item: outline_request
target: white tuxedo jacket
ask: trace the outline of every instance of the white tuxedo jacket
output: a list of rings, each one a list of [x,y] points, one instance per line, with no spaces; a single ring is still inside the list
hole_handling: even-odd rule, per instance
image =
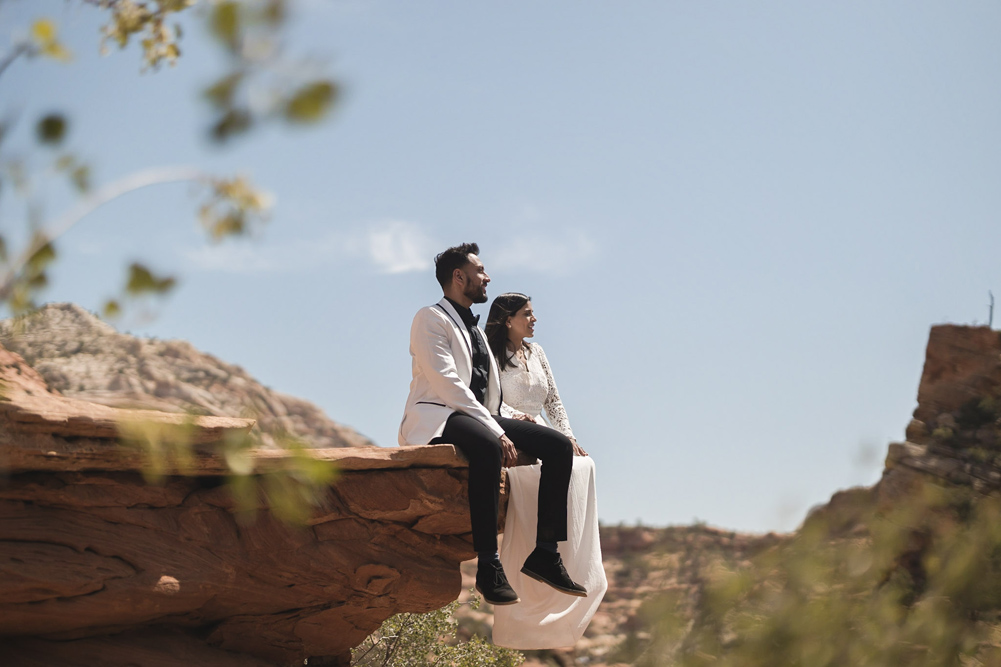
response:
[[[490,366],[484,404],[477,401],[469,387],[472,374],[472,347],[469,332],[451,303],[444,297],[438,304],[421,309],[414,317],[410,337],[410,351],[412,358],[412,380],[398,437],[399,445],[424,445],[442,434],[448,417],[454,412],[461,412],[479,420],[499,438],[504,432],[492,415],[498,414],[501,401],[501,392],[499,371],[493,355],[489,353]],[[477,326],[477,332],[486,344],[485,334]]]

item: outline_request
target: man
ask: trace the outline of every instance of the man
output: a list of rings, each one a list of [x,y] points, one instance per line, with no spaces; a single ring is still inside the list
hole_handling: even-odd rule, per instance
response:
[[[505,575],[497,552],[497,529],[501,467],[515,465],[518,449],[543,462],[539,493],[537,545],[525,562],[521,572],[568,594],[586,598],[586,591],[568,576],[557,548],[557,542],[567,540],[567,497],[572,469],[573,445],[567,437],[557,431],[531,422],[500,417],[501,391],[499,370],[470,306],[486,302],[489,277],[478,256],[479,247],[471,242],[446,249],[435,258],[436,277],[445,295],[440,302],[417,312],[412,325],[410,344],[413,377],[399,434],[400,445],[451,443],[461,450],[469,461],[469,501],[474,547],[478,555],[476,587],[486,601],[497,606],[519,602]]]

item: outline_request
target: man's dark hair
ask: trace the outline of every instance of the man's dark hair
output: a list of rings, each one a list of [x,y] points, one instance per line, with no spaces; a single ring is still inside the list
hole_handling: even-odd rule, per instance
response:
[[[463,267],[469,263],[468,254],[479,254],[479,248],[477,243],[464,243],[456,246],[451,247],[440,253],[435,258],[435,277],[444,290],[452,282],[452,277],[455,269]]]

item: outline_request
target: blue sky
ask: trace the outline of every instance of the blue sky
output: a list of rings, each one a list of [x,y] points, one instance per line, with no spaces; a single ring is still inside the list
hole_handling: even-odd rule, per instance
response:
[[[682,2],[416,3],[311,1],[299,3],[291,28],[294,50],[320,58],[346,88],[342,105],[320,129],[268,128],[225,150],[203,140],[209,115],[197,92],[224,71],[199,22],[188,18],[178,67],[141,75],[137,49],[98,56],[99,10],[54,0],[0,3],[0,35],[15,39],[38,14],[56,17],[76,62],[19,61],[0,77],[0,111],[23,119],[6,149],[40,168],[47,156],[31,145],[31,118],[54,108],[71,113],[69,147],[93,162],[98,184],[150,166],[191,165],[218,173],[245,172],[277,196],[273,220],[257,239],[210,248],[199,232],[189,186],[167,185],[130,194],[102,208],[62,239],[62,261],[46,298],[98,308],[136,257],[181,276],[181,285],[152,320],[131,319],[124,328],[146,335],[182,339],[245,368],[274,389],[309,399],[383,445],[394,445],[409,380],[408,330],[414,311],[440,297],[429,263],[436,251],[460,241],[476,240],[492,280],[491,296],[510,289],[530,293],[539,319],[536,340],[545,346],[577,437],[598,463],[599,513],[605,522],[686,523],[694,519],[741,530],[792,529],[808,509],[838,489],[878,479],[887,442],[900,439],[913,409],[929,326],[937,322],[986,322],[988,289],[998,292],[1001,195],[1001,6],[992,2]],[[0,218],[6,234],[23,227],[24,208],[6,191],[0,194]],[[71,200],[54,181],[44,190],[52,217]]]

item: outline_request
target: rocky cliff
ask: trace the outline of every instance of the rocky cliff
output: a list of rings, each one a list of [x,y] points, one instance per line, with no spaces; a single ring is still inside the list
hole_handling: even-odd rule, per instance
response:
[[[890,445],[883,476],[875,490],[880,499],[889,503],[917,481],[928,478],[971,487],[984,494],[1001,489],[1001,333],[986,327],[939,325],[931,329],[917,400],[918,405],[906,430],[906,441]]]
[[[459,562],[472,556],[464,489],[466,465],[450,445],[409,448],[331,448],[308,450],[309,457],[335,462],[342,472],[303,527],[291,527],[260,511],[252,524],[238,521],[233,498],[222,479],[229,469],[219,443],[254,426],[249,419],[186,415],[120,409],[59,395],[18,355],[0,349],[0,443],[4,475],[0,487],[0,654],[5,665],[182,665],[347,664],[350,649],[397,611],[430,611],[456,598],[460,588]],[[194,451],[190,474],[151,484],[143,480],[144,453],[118,444],[120,425],[137,421],[168,426],[186,425]],[[287,455],[272,450],[254,451],[255,476],[281,469]]]
[[[64,395],[110,406],[256,419],[265,443],[274,444],[273,436],[287,433],[303,439],[311,446],[324,448],[335,447],[374,446],[372,442],[350,427],[334,422],[312,403],[265,388],[239,366],[229,364],[198,350],[185,341],[146,339],[121,333],[86,310],[72,304],[48,304],[26,318],[0,321],[0,344],[23,357],[44,379],[50,388]]]

